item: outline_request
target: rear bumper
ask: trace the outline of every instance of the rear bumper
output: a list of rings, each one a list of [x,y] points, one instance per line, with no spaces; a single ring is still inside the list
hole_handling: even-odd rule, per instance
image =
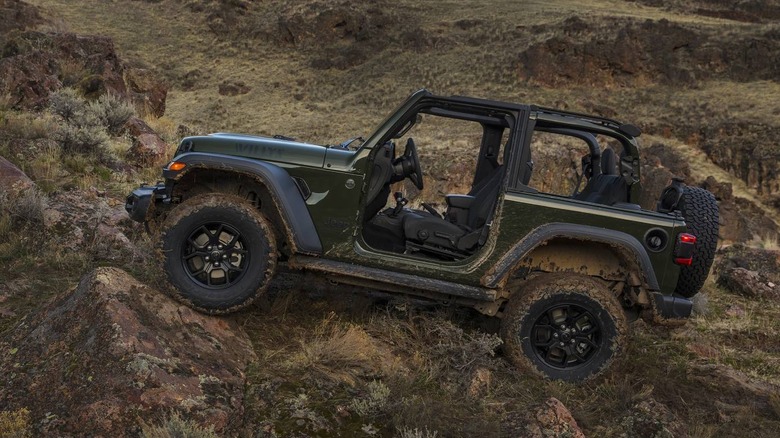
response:
[[[143,223],[147,221],[147,215],[149,208],[153,203],[164,202],[169,199],[165,184],[158,184],[154,186],[149,186],[143,185],[131,192],[126,199],[125,209],[132,220]]]
[[[665,295],[658,293],[653,293],[653,304],[655,308],[655,313],[663,319],[672,320],[679,320],[689,318],[692,312],[693,302],[690,300],[682,297],[671,295]]]

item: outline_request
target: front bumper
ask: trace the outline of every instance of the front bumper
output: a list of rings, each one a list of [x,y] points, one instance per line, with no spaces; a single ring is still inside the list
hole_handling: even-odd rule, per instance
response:
[[[147,221],[147,215],[151,205],[161,202],[168,202],[170,198],[167,192],[165,184],[160,183],[154,186],[141,185],[140,187],[134,190],[127,196],[126,200],[125,209],[133,220],[143,223]]]

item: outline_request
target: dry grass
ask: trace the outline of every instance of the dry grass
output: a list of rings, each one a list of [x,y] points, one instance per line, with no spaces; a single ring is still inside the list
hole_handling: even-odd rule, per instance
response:
[[[322,378],[354,385],[359,377],[379,367],[379,353],[370,336],[360,326],[349,324],[344,325],[339,322],[335,313],[331,313],[306,337],[300,340],[299,352],[290,359],[288,366],[293,371],[315,374],[317,378]]]
[[[5,438],[28,438],[33,436],[32,428],[30,422],[30,413],[28,409],[24,408],[14,411],[0,411],[0,437]]]
[[[248,370],[246,422],[282,436],[354,436],[377,430],[380,435],[407,437],[501,435],[507,419],[552,395],[565,402],[588,436],[658,436],[670,427],[637,406],[654,400],[668,407],[684,436],[773,436],[780,427],[780,401],[772,397],[769,411],[747,408],[724,414],[723,406],[749,402],[722,390],[718,381],[706,386],[697,377],[698,365],[715,365],[736,369],[761,382],[779,382],[777,303],[735,297],[709,283],[706,288],[710,308],[679,330],[655,329],[636,322],[626,358],[600,380],[580,386],[538,380],[510,368],[502,358],[495,332],[469,311],[400,311],[383,303],[365,303],[341,287],[326,299],[308,284],[282,288],[258,308],[240,316],[261,359]],[[618,0],[531,2],[497,1],[487,6],[480,0],[419,3],[402,0],[391,7],[410,10],[416,19],[409,22],[427,41],[418,48],[392,44],[354,69],[312,69],[312,53],[258,39],[241,42],[215,37],[202,18],[180,2],[112,2],[110,15],[101,1],[34,0],[75,32],[111,35],[124,59],[157,69],[172,85],[165,117],[146,121],[175,145],[179,122],[197,131],[237,131],[261,134],[286,134],[311,142],[332,143],[367,133],[409,92],[426,86],[441,94],[464,94],[587,111],[595,104],[614,109],[626,121],[658,127],[673,124],[679,110],[705,105],[702,115],[714,107],[719,118],[775,124],[780,108],[777,83],[767,81],[741,84],[712,81],[685,90],[662,84],[639,89],[547,88],[518,84],[512,67],[520,50],[555,33],[561,22],[572,14],[595,20],[607,16],[665,19],[737,32],[750,25],[687,14],[671,14],[661,9]],[[35,266],[39,280],[30,279],[30,290],[60,291],[96,260],[91,253],[69,258],[57,250],[44,255],[31,249],[30,236],[15,231],[0,246],[0,278],[17,279],[33,275],[23,269]],[[141,170],[135,177],[97,176],[107,168],[85,158],[62,159],[46,147],[25,167],[40,184],[106,187],[119,197],[139,180],[153,182],[160,176],[157,165]],[[663,138],[663,142],[697,165],[692,168],[696,180],[711,175],[733,183],[735,195],[757,201],[755,191],[729,175],[680,138]],[[469,185],[463,169],[474,167],[468,157],[457,163],[423,163],[436,181],[420,199],[431,199]],[[466,150],[474,144],[469,130],[453,132],[441,128],[415,135],[423,158],[432,159],[445,149]],[[0,111],[0,120],[19,138],[44,138],[52,123],[44,117]],[[475,399],[465,393],[477,368],[489,369],[493,379],[487,393]],[[224,80],[242,81],[252,88],[248,95],[219,96],[217,84]],[[113,138],[106,148],[118,155],[129,145],[125,139]],[[461,30],[454,24],[465,16],[476,23],[471,29]],[[73,81],[80,73],[65,64],[62,77]],[[640,140],[651,145],[662,133],[649,132]],[[143,260],[129,267],[143,274],[148,268]],[[559,146],[547,159],[554,162],[567,146]],[[255,2],[259,7],[278,8],[282,2]],[[730,307],[739,306],[745,314],[731,317]],[[154,242],[135,236],[135,241],[153,248]],[[569,170],[569,156],[559,165]],[[449,187],[437,180],[449,176]],[[555,182],[554,174],[541,181]]]

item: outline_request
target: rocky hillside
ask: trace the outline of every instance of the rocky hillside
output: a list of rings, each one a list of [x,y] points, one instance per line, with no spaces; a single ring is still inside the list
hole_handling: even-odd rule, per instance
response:
[[[5,378],[0,390],[0,436],[552,436],[775,436],[780,427],[780,252],[777,247],[780,176],[777,172],[780,97],[780,6],[773,0],[732,2],[684,0],[499,2],[323,1],[172,0],[95,2],[84,0],[0,0],[0,369]],[[696,303],[696,315],[685,327],[662,329],[635,322],[626,357],[598,381],[580,386],[544,381],[515,372],[503,358],[495,321],[461,309],[426,307],[374,298],[370,291],[331,286],[308,277],[284,276],[253,309],[226,318],[204,318],[164,296],[154,240],[123,213],[124,194],[137,183],[159,179],[159,166],[184,134],[220,130],[291,135],[314,142],[332,143],[367,132],[409,92],[423,86],[442,94],[466,94],[586,111],[635,123],[642,128],[644,203],[648,208],[673,175],[714,192],[719,202],[722,222],[719,256],[708,284]],[[576,179],[577,165],[564,145],[534,159],[550,178]],[[467,162],[438,160],[436,149],[420,149],[433,181],[455,181]],[[463,147],[442,135],[419,141],[451,148]],[[438,183],[419,196],[435,200],[447,187]]]

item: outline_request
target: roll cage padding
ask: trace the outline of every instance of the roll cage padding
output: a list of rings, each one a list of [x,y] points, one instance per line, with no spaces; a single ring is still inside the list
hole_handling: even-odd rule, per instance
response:
[[[563,223],[549,223],[541,226],[533,230],[522,240],[513,246],[493,267],[483,278],[483,287],[495,288],[510,275],[512,274],[520,261],[533,250],[546,242],[556,238],[563,238],[607,244],[613,246],[617,246],[634,255],[634,262],[643,273],[645,282],[650,290],[656,290],[660,289],[650,258],[641,243],[631,235],[618,231],[583,225]]]
[[[298,252],[318,255],[322,253],[322,245],[311,217],[302,195],[292,178],[284,169],[271,163],[239,157],[201,152],[184,153],[176,157],[174,161],[186,164],[185,169],[178,171],[163,170],[163,176],[174,181],[178,181],[186,174],[202,169],[231,171],[249,174],[259,179],[269,190],[273,200],[277,203],[282,219],[291,231],[293,242]]]

